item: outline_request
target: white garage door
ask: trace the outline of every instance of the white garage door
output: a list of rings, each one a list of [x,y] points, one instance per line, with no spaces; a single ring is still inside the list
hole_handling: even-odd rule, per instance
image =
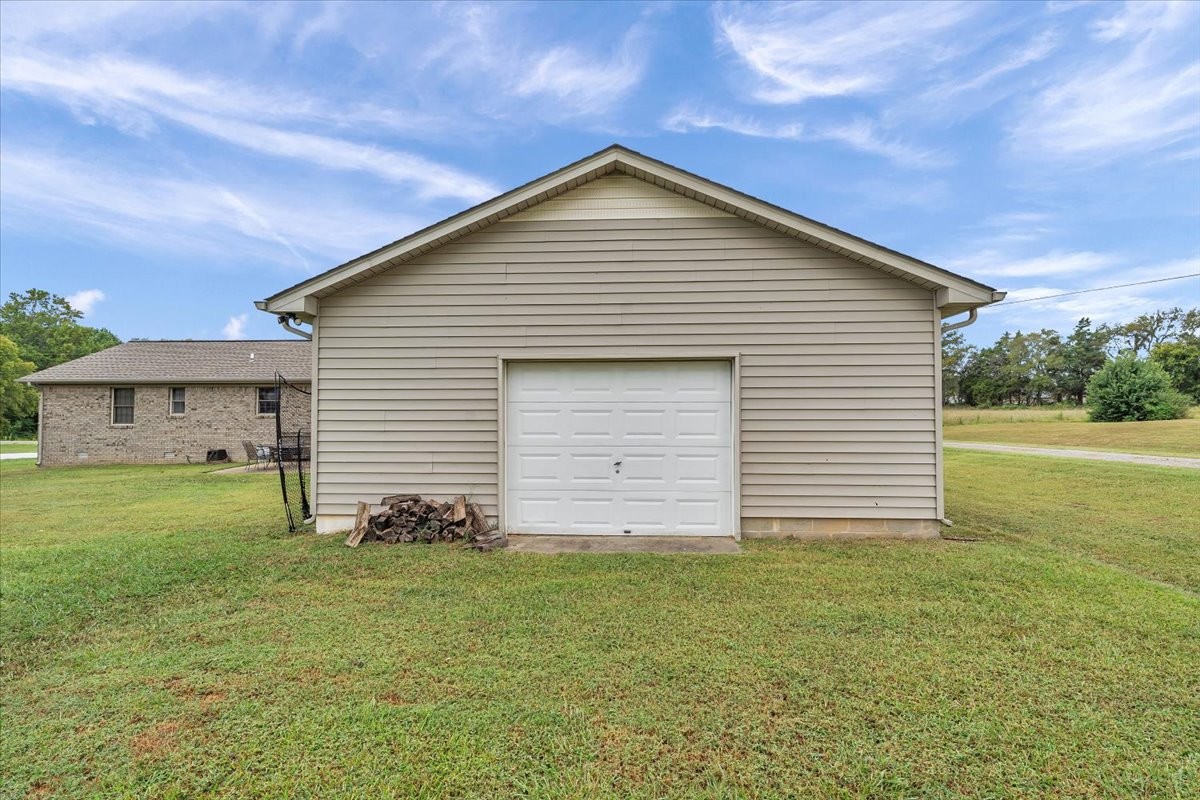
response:
[[[508,366],[506,393],[506,526],[511,533],[731,535],[732,531],[731,366],[725,361],[679,361],[675,362],[516,362]]]

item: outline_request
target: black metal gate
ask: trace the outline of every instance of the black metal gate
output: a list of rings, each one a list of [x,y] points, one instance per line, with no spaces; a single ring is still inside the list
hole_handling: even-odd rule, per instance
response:
[[[277,373],[275,386],[276,400],[275,418],[277,438],[275,456],[280,478],[282,498],[289,531],[294,532],[311,518],[308,490],[308,476],[311,453],[310,413],[311,403],[311,392],[293,384]]]

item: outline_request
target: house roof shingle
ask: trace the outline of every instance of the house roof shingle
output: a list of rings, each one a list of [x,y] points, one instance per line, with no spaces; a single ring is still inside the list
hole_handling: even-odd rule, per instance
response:
[[[307,383],[311,382],[311,342],[299,340],[182,341],[134,340],[25,376],[23,382],[34,384],[135,384],[272,383],[277,372],[291,382]]]

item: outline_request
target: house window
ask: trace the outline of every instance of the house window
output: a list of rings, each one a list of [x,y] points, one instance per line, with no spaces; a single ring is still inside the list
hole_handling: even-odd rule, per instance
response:
[[[277,412],[279,399],[279,391],[277,387],[259,387],[257,391],[257,413],[260,415],[273,415]]]
[[[173,387],[169,389],[169,413],[174,416],[185,414],[186,406],[186,391],[184,387]]]
[[[117,425],[132,425],[134,421],[134,406],[135,390],[131,388],[113,388],[112,393],[112,424]]]

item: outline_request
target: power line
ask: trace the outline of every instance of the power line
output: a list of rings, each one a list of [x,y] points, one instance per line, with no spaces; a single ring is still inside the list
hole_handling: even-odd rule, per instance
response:
[[[1029,298],[1002,302],[994,305],[994,307],[1045,300],[1087,293],[1163,282],[1183,279],[1193,277],[1200,277],[1200,272],[1170,277],[1136,282],[1096,288],[1074,291],[1034,298]]]

